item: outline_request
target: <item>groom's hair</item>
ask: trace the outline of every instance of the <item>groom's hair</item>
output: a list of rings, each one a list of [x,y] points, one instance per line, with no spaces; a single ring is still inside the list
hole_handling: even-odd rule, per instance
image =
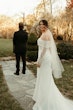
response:
[[[24,26],[23,22],[20,22],[19,25],[19,29],[23,29],[24,27]]]

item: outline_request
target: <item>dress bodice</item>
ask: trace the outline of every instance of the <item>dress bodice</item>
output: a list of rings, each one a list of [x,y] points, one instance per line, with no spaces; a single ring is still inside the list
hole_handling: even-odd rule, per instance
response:
[[[51,43],[50,41],[42,40],[40,37],[37,42],[38,48],[38,56],[39,58],[44,48],[44,50],[46,50],[44,57],[46,58],[50,53],[50,49]]]
[[[51,41],[44,40],[43,41],[40,37],[37,42],[37,45],[42,48],[50,48],[51,44]]]

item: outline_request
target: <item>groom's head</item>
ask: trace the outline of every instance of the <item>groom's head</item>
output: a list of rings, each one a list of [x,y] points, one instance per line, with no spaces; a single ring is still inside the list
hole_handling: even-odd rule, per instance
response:
[[[24,26],[23,22],[20,22],[19,24],[19,28],[21,31],[24,27]]]

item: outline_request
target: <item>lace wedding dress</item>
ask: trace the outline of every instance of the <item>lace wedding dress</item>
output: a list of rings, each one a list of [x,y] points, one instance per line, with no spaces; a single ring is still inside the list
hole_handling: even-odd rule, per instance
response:
[[[54,81],[52,74],[53,73],[52,62],[54,62],[52,58],[51,51],[51,41],[45,41],[40,38],[38,40],[38,48],[39,46],[38,53],[38,59],[41,64],[40,68],[37,68],[37,77],[36,84],[33,97],[33,100],[36,102],[33,107],[33,110],[73,110],[73,102],[62,95],[58,88],[57,87]]]

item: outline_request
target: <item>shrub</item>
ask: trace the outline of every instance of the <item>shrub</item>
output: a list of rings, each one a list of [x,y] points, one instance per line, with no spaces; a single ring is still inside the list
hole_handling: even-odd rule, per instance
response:
[[[36,45],[37,43],[37,36],[33,33],[32,32],[29,36],[28,41],[28,45]]]
[[[37,53],[38,55],[37,50],[38,50],[37,43],[37,38],[35,34],[33,33],[31,33],[28,38],[27,47],[27,60],[32,61],[36,61],[37,59]]]
[[[38,49],[37,45],[28,45],[27,48],[28,51],[34,51]]]
[[[65,60],[72,59],[73,59],[73,44],[65,42],[57,44],[57,48],[59,55],[60,58],[63,59],[67,59]]]
[[[57,40],[63,40],[63,37],[60,35],[58,35],[57,38]]]
[[[27,51],[27,60],[30,61],[36,61],[37,59],[37,51]]]

